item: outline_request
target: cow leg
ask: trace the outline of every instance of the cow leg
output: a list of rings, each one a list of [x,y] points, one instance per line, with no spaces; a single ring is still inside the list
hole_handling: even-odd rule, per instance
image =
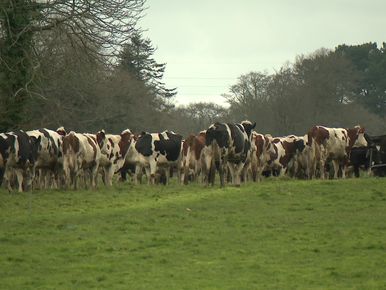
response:
[[[253,160],[251,163],[251,173],[252,181],[256,182],[257,180],[257,166]]]
[[[112,182],[114,174],[114,166],[112,165],[110,165],[107,169],[105,173],[105,175],[106,181],[109,186],[112,186],[113,185]]]
[[[241,176],[243,172],[244,168],[245,169],[244,165],[246,165],[242,162],[238,163],[240,164],[236,164],[234,165],[235,169],[234,172],[234,176],[233,181],[235,185],[239,187],[241,183]],[[244,176],[244,184],[246,181],[246,176]],[[244,172],[245,174],[245,171]]]
[[[207,187],[211,182],[212,187],[214,185],[214,181],[215,169],[214,159],[211,152],[208,151],[204,156],[203,161],[202,159],[203,167],[205,168],[203,176],[203,182],[204,180]]]
[[[26,191],[34,189],[33,188],[33,183],[35,175],[35,168],[33,167],[31,168],[26,168],[28,169],[24,170],[25,176],[25,189]]]
[[[6,167],[4,175],[5,183],[6,181],[6,186],[9,192],[12,192],[13,188],[12,190],[12,184],[13,174],[14,170],[9,167]]]
[[[46,184],[47,178],[46,174],[47,172],[45,169],[41,168],[38,171],[38,176],[36,176],[34,183],[34,188],[36,188],[41,189],[46,188]]]
[[[18,184],[18,190],[19,192],[23,192],[23,169],[18,168],[14,170],[16,171],[15,172]]]
[[[150,184],[155,184],[155,176],[157,169],[157,164],[156,160],[152,159],[154,160],[150,160],[149,164],[150,170]]]
[[[332,160],[332,162],[334,170],[334,179],[337,179],[338,178],[339,166],[339,161],[337,160]]]
[[[345,179],[346,177],[346,166],[344,163],[341,167],[342,173],[342,178]],[[358,169],[358,178],[359,176],[359,167]]]
[[[277,177],[283,177],[285,174],[287,170],[287,168],[280,166],[278,169]]]
[[[83,182],[86,190],[87,189],[90,187],[88,185],[89,171],[88,169],[83,169]]]
[[[71,183],[70,183],[74,190],[77,190],[78,186],[78,176],[80,175],[80,171],[78,172],[74,171],[76,170],[71,170],[70,175],[71,175],[70,180]]]
[[[165,170],[166,179],[165,182],[166,182],[165,185],[168,185],[169,183],[170,177],[171,177],[168,173],[172,168],[171,166],[167,166]]]
[[[189,169],[188,166],[184,165],[183,168],[181,175],[181,176],[180,180],[181,184],[186,184],[184,185],[188,184]]]
[[[197,182],[198,182],[198,177],[200,173],[201,169],[199,162],[199,161],[196,160],[195,162],[194,171],[194,181]]]
[[[208,174],[207,171],[208,171],[205,164],[204,163],[203,161],[202,164],[200,174],[200,179],[202,184],[207,184],[207,178]]]
[[[141,172],[143,168],[142,167],[138,162],[135,167],[134,178],[134,184],[137,185],[138,185],[139,182],[137,181],[141,180],[140,175],[141,177]]]
[[[325,170],[326,172],[325,166],[325,162],[324,160],[320,160],[319,164],[320,166],[320,177],[321,179],[325,179]]]
[[[257,167],[256,168],[256,172],[252,174],[256,175],[255,176],[254,179],[255,177],[254,181],[259,182],[260,182],[262,181],[262,177],[263,167],[259,167],[261,166]]]
[[[98,181],[97,183],[98,176],[99,162],[98,162],[91,168],[90,172],[91,176],[90,175],[91,185],[93,189],[96,189],[98,185]],[[111,179],[107,178],[106,182],[110,185],[112,185],[112,176],[111,174]],[[112,165],[110,169],[113,169]],[[112,174],[114,173],[113,171]]]
[[[220,186],[223,187],[225,186],[225,175],[227,172],[227,162],[220,160],[216,166],[218,168],[220,177]],[[214,179],[213,182],[212,184],[214,184]]]
[[[232,184],[236,184],[236,171],[238,170],[235,170],[235,164],[228,162],[227,161],[227,166],[230,174],[231,176],[231,180]]]
[[[216,167],[214,163],[213,161],[213,163],[210,167],[209,169],[207,182],[211,184],[213,186],[214,186],[215,180],[216,171]],[[219,175],[220,173],[220,168],[219,170]]]

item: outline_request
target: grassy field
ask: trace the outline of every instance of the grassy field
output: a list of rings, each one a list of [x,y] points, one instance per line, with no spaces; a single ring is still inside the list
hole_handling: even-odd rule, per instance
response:
[[[135,186],[128,184],[117,185],[112,188],[101,188],[97,191],[47,191],[9,195],[5,190],[0,191],[0,289],[254,289],[386,289],[386,179],[359,179],[320,181],[272,180],[257,184],[250,183],[240,188],[205,188],[201,185]]]

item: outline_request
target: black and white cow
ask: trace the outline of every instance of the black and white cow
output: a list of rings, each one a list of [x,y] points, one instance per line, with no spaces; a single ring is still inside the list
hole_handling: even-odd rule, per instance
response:
[[[362,169],[367,170],[369,174],[372,174],[376,176],[386,176],[386,166],[381,165],[386,163],[386,135],[376,136],[371,136],[365,133],[365,138],[368,144],[368,147],[361,147],[353,148],[350,153],[349,164],[349,169],[352,168],[356,177],[359,177],[359,170]]]
[[[129,151],[128,156],[136,162],[136,176],[143,167],[145,168],[149,183],[155,184],[155,176],[157,171],[160,167],[165,169],[163,170],[168,173],[171,166],[180,166],[180,162],[182,149],[182,136],[170,131],[165,131],[161,133],[151,133],[143,132],[139,135],[137,140],[133,142]],[[166,182],[167,184],[169,175],[165,173]]]
[[[51,183],[57,188],[59,181],[59,175],[61,172],[63,159],[62,144],[62,136],[55,131],[43,128],[45,129],[41,129],[29,131],[26,132],[28,136],[36,138],[40,138],[38,149],[38,153],[36,161],[34,164],[34,169],[38,170],[39,174],[39,188],[47,188]]]
[[[244,121],[240,124],[224,123],[216,123],[211,125],[206,131],[205,162],[205,166],[208,170],[207,171],[206,183],[214,184],[215,168],[219,171],[221,186],[224,186],[224,175],[228,166],[232,179],[232,183],[240,187],[240,176],[250,152],[251,146],[251,131],[256,125],[256,123],[253,124],[249,121]]]
[[[23,130],[13,132],[5,133],[0,134],[0,153],[1,157],[0,164],[8,190],[12,191],[13,176],[15,175],[18,183],[18,191],[21,192],[25,189],[30,189],[34,175],[34,165],[37,159],[39,146],[41,137],[28,136]]]

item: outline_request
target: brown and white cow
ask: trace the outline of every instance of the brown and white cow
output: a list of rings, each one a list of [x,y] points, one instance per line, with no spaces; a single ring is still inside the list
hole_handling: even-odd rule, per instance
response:
[[[94,189],[97,184],[97,176],[99,164],[101,156],[101,152],[96,140],[96,136],[91,134],[81,134],[72,131],[63,138],[63,168],[67,186],[72,185],[76,190],[77,186],[77,179],[83,172],[85,179],[85,185],[87,186],[86,176],[89,176],[91,185]]]
[[[289,173],[289,169],[293,171],[294,161],[295,156],[300,147],[305,145],[302,145],[302,142],[298,142],[301,138],[294,135],[290,135],[285,137],[276,137],[271,139],[270,141],[274,149],[270,151],[268,162],[268,167],[275,172],[278,172],[279,177],[285,175],[283,174]]]
[[[118,172],[124,165],[126,156],[132,140],[132,132],[128,129],[123,131],[120,135],[106,134],[104,130],[99,131],[96,135],[97,142],[101,151],[101,156],[99,165],[103,172],[102,179],[105,185],[109,185],[112,186],[112,181],[114,173]]]
[[[268,165],[268,161],[270,160],[270,156],[275,153],[272,143],[272,136],[268,135],[263,135],[253,131],[252,133],[251,150],[251,165],[252,177],[253,181],[261,181],[262,176],[262,172],[266,169]]]
[[[202,155],[203,149],[205,146],[205,131],[201,131],[197,136],[192,134],[184,140],[182,148],[182,165],[181,182],[187,185],[190,175],[194,181],[197,180],[199,174],[202,168],[202,162],[203,164]]]
[[[365,131],[363,127],[358,126],[349,129],[339,128],[332,128],[321,126],[314,126],[308,133],[308,140],[309,146],[313,146],[315,157],[314,156],[315,161],[311,170],[312,176],[315,176],[317,167],[318,169],[319,167],[321,179],[325,179],[325,166],[327,161],[331,159],[334,169],[334,178],[338,178],[339,167],[342,171],[342,177],[345,178],[346,164],[347,164],[350,152],[353,147],[363,147],[367,146],[367,142],[364,136]]]

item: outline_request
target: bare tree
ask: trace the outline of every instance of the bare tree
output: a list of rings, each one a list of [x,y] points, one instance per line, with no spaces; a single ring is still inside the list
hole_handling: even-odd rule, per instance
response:
[[[27,99],[35,94],[34,88],[37,71],[40,65],[40,52],[46,48],[48,38],[55,41],[55,37],[65,35],[68,42],[73,46],[86,51],[90,58],[101,59],[105,62],[114,63],[117,59],[118,53],[136,29],[136,25],[143,12],[145,0],[106,0],[102,1],[92,0],[1,0],[0,5],[0,86],[2,93],[0,119],[0,129],[4,130],[14,127],[18,127],[23,120],[23,113]]]

